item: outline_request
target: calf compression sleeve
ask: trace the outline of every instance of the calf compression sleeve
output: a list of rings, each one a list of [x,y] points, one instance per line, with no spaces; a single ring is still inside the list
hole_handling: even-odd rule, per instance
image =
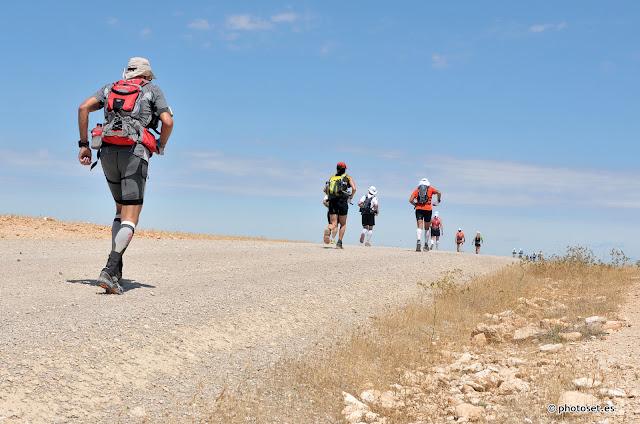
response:
[[[135,230],[135,223],[128,221],[122,221],[121,226],[114,239],[114,251],[121,254],[125,251],[131,240],[134,234]]]
[[[372,238],[373,230],[368,230],[366,236],[366,241],[369,242],[370,242],[371,238]]]
[[[115,250],[115,239],[117,234],[120,229],[121,225],[121,216],[120,214],[116,214],[112,224],[111,232],[112,238],[112,251]]]
[[[418,228],[417,227],[416,233],[418,242],[419,241],[423,240],[422,239],[422,229]]]

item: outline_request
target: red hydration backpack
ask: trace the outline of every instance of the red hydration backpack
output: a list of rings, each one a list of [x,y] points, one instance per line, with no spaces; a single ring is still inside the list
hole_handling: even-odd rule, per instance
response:
[[[434,229],[439,229],[440,227],[441,222],[439,217],[435,217],[432,219],[431,226]]]
[[[144,128],[139,120],[142,96],[142,87],[148,83],[146,79],[137,78],[139,79],[120,80],[114,83],[111,87],[105,106],[105,116],[106,122],[103,129],[103,141],[110,144],[121,145],[133,145],[140,142],[152,152],[157,152],[157,143],[155,138],[147,128]]]

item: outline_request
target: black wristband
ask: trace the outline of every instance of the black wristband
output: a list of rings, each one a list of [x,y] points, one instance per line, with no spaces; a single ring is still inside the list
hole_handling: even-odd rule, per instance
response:
[[[89,147],[89,143],[90,142],[86,141],[79,140],[78,143],[79,148],[87,147],[87,148]]]

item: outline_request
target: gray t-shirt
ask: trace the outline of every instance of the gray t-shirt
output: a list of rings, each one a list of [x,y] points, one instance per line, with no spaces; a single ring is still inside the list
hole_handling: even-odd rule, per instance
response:
[[[150,123],[153,117],[154,111],[157,116],[164,112],[171,112],[164,95],[161,89],[152,83],[148,83],[142,87],[142,96],[140,114],[139,113],[140,121],[146,128]],[[101,105],[103,108],[110,92],[113,83],[108,83],[95,93],[95,97]]]

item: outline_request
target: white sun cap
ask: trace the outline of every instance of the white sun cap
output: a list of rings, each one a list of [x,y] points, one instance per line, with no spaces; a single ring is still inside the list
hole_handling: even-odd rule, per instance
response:
[[[127,66],[123,71],[123,79],[130,79],[143,76],[154,80],[155,76],[152,70],[150,62],[147,58],[139,57],[133,57],[129,59]]]
[[[370,186],[368,190],[368,191],[371,195],[375,195],[377,194],[377,190],[375,186]]]
[[[429,186],[430,184],[429,180],[426,178],[422,178],[419,183],[419,185],[424,185]]]

